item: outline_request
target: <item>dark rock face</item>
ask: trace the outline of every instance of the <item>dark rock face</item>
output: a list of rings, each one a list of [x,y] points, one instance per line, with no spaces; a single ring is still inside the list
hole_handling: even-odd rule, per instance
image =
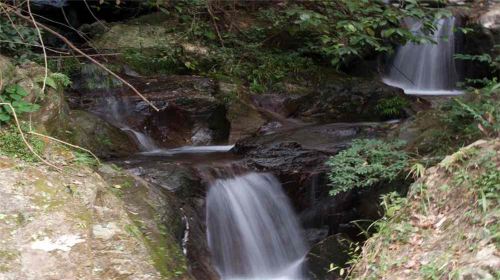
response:
[[[349,255],[349,239],[341,234],[336,234],[330,236],[319,242],[313,245],[306,258],[309,271],[309,278],[321,280],[338,279],[339,276],[338,270],[330,272],[327,271],[332,263],[339,267],[343,267],[351,257]]]
[[[121,122],[135,130],[149,133],[161,147],[171,147],[195,144],[216,144],[226,141],[228,137],[230,124],[226,118],[226,107],[216,99],[216,89],[212,80],[196,76],[172,76],[157,77],[128,77],[127,80],[132,84],[150,101],[160,110],[155,110],[139,96],[120,83],[105,81],[99,76],[95,84],[83,83],[76,81],[74,90],[69,97],[71,107],[84,109],[95,113],[112,122]],[[89,76],[95,76],[94,71],[99,71],[94,68]],[[118,111],[113,113],[112,109]]]
[[[293,116],[302,120],[310,122],[322,123],[348,121],[350,122],[367,121],[377,121],[384,120],[396,117],[400,118],[409,116],[414,110],[411,105],[415,102],[416,98],[405,95],[401,89],[388,86],[375,79],[352,78],[336,77],[329,81],[312,93],[302,97],[298,101],[299,106]],[[407,105],[403,106],[397,116],[388,116],[383,114],[377,107],[381,102],[395,97],[401,100],[406,101]]]
[[[329,157],[348,147],[350,142],[355,138],[372,137],[380,134],[385,130],[384,125],[373,123],[366,123],[348,124],[338,123],[336,124],[316,125],[282,131],[272,134],[242,140],[235,145],[234,152],[244,156],[243,162],[251,169],[271,172],[280,178],[284,188],[298,209],[304,209],[310,207],[311,203],[306,193],[313,177],[326,172],[328,168],[323,164]]]

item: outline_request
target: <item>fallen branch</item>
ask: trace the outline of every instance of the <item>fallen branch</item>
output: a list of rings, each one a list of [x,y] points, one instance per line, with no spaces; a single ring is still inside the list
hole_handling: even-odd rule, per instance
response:
[[[98,164],[99,166],[101,163],[98,157],[91,151],[85,148],[69,143],[53,137],[39,133],[34,131],[30,131],[29,133],[34,135],[55,141],[74,148],[79,149],[88,153],[94,157]]]
[[[60,39],[73,50],[89,60],[93,63],[97,65],[104,70],[114,77],[119,80],[127,86],[136,94],[155,110],[158,111],[160,110],[150,101],[143,95],[131,84],[114,72],[109,69],[104,65],[95,59],[83,52],[64,36],[55,31],[44,24],[38,23],[38,26],[42,28]],[[7,5],[8,10],[9,9],[18,16],[24,20],[31,21],[31,19],[20,12],[16,10],[10,6],[6,4],[0,3],[0,5]]]

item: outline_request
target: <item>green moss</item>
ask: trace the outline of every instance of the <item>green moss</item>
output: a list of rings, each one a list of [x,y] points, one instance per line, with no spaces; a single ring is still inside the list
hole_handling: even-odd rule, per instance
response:
[[[60,190],[55,187],[50,185],[48,181],[44,179],[39,179],[34,182],[34,187],[36,191],[35,195],[33,197],[33,202],[38,206],[46,210],[51,211],[65,204],[64,198],[58,196]]]
[[[39,160],[29,149],[23,141],[22,137],[18,130],[15,126],[8,126],[0,130],[0,154],[20,159],[29,162],[38,162]],[[31,135],[24,133],[25,136],[37,154],[42,155],[45,149],[45,143],[38,138]],[[23,126],[23,130],[26,131],[25,126]]]
[[[160,272],[160,274],[168,279],[177,279],[178,277],[187,273],[187,266],[185,260],[185,258],[180,249],[176,244],[176,242],[167,232],[167,231],[163,225],[158,224],[159,234],[148,232],[148,227],[138,218],[133,219],[133,224],[128,224],[125,228],[129,234],[141,240],[145,244],[148,249],[155,268]]]

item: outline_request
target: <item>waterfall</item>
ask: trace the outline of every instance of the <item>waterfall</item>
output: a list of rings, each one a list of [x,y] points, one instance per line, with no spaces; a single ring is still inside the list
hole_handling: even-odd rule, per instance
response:
[[[271,174],[251,173],[228,179],[217,179],[210,187],[207,199],[207,239],[215,267],[223,279],[304,279],[303,272],[303,261],[307,250],[299,223],[285,193],[282,191],[280,182]]]
[[[393,86],[401,88],[408,94],[427,95],[447,95],[460,94],[461,92],[456,89],[456,84],[459,80],[454,58],[455,50],[455,37],[454,33],[455,19],[454,17],[439,19],[436,23],[437,28],[432,37],[436,44],[431,43],[421,44],[409,43],[398,48],[389,66],[388,72],[383,79],[384,83]],[[417,34],[421,32],[421,22],[411,19],[407,19],[406,22],[412,32]]]
[[[153,151],[159,149],[153,139],[148,135],[142,132],[132,128],[128,123],[126,119],[133,111],[133,110],[127,101],[114,95],[111,95],[103,99],[102,103],[91,111],[119,128],[123,131],[128,133],[129,136],[134,139],[134,140],[139,147],[141,151],[146,152]]]

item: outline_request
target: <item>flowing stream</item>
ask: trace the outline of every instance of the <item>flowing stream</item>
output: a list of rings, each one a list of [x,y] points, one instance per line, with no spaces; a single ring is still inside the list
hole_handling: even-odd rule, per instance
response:
[[[454,58],[455,50],[455,38],[454,29],[456,18],[452,17],[437,20],[437,29],[433,34],[432,38],[436,43],[419,44],[409,43],[398,48],[395,55],[392,59],[387,73],[383,80],[386,84],[397,87],[402,88],[406,94],[423,95],[454,95],[463,93],[456,89],[456,84],[459,80]],[[420,33],[421,22],[407,18],[406,23],[414,33]]]
[[[279,181],[271,174],[248,173],[248,174],[226,179],[218,179],[210,185],[207,200],[207,236],[215,267],[223,279],[303,279],[303,262],[307,250],[298,221],[286,195],[282,190]]]
[[[143,152],[147,152],[159,149],[154,140],[150,136],[145,133],[131,127],[128,123],[126,119],[130,114],[133,114],[133,110],[127,101],[123,99],[116,96],[111,95],[103,99],[101,104],[92,110],[92,112],[108,121],[125,132],[135,141],[139,148]]]

